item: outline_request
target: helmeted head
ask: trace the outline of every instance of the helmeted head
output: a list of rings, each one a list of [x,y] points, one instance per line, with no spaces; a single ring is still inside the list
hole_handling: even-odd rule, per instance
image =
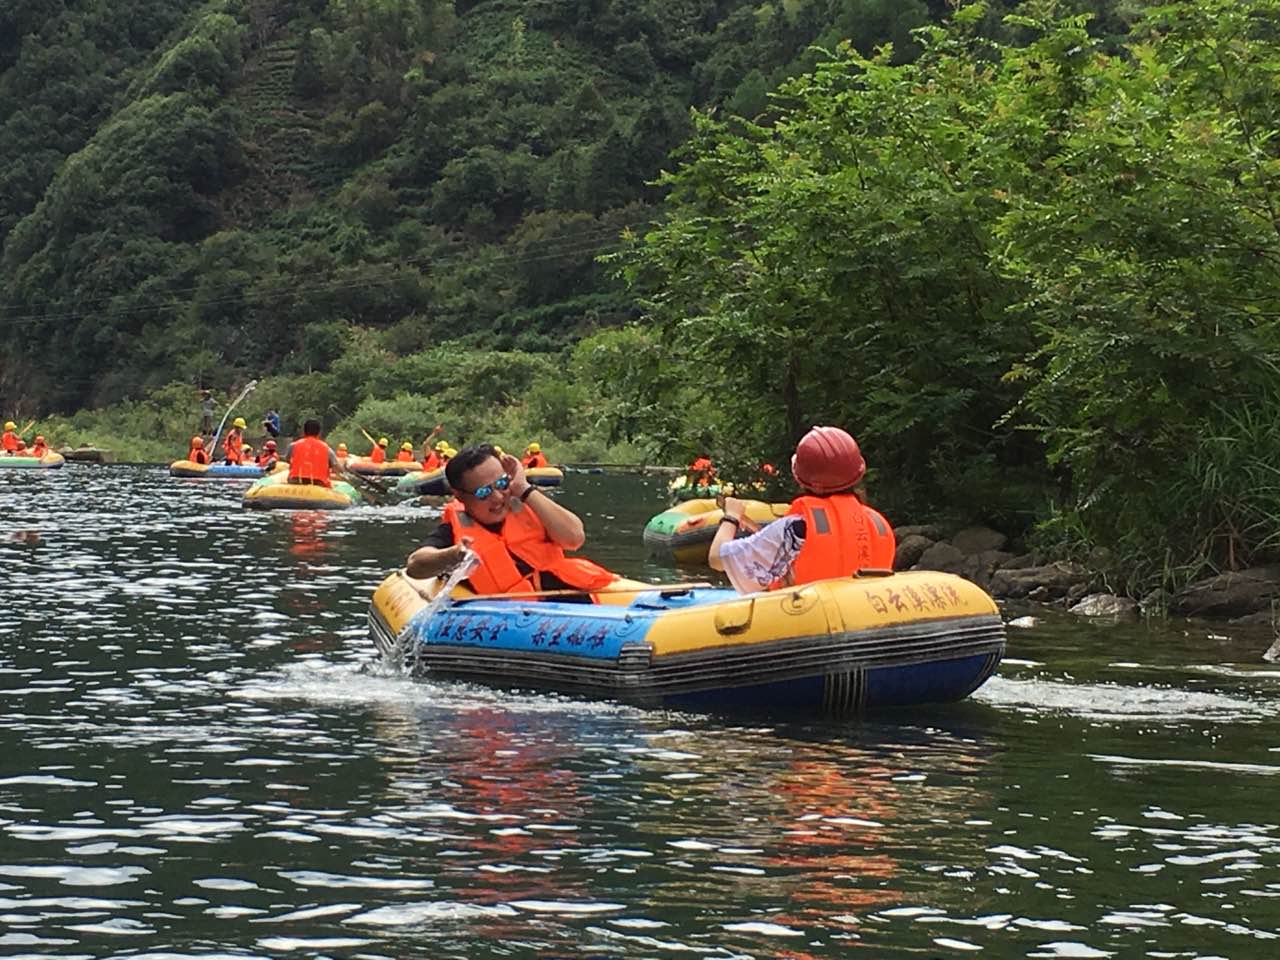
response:
[[[384,448],[388,447],[389,441],[387,437],[380,437],[377,442],[377,446]]]
[[[830,426],[814,426],[798,443],[792,458],[792,473],[797,483],[806,490],[821,495],[837,493],[854,487],[864,476],[867,468],[865,461],[854,438],[841,428]]]
[[[17,425],[14,421],[10,420],[5,422],[4,427],[5,431],[10,431],[15,430]]]
[[[446,479],[455,496],[459,499],[468,514],[480,523],[492,524],[500,522],[507,515],[511,498],[508,477],[492,445],[483,444],[465,448],[462,452],[453,451],[445,470]]]
[[[37,435],[34,439],[35,444],[44,445],[46,441],[43,435]]]
[[[21,451],[25,451],[26,447],[25,441],[19,438],[16,444],[16,450]]]
[[[434,448],[438,453],[448,449],[448,443],[443,440],[437,442],[434,446]]]
[[[245,429],[247,425],[243,417],[236,417],[233,422],[233,427],[239,429]]]
[[[336,453],[341,456],[348,454],[348,446],[344,443],[339,443],[336,449]]]
[[[244,443],[242,446],[242,451],[246,453],[251,452],[252,448],[250,444]]]
[[[541,448],[539,442],[530,442],[527,448],[527,452],[531,454],[537,454],[541,452]]]
[[[264,450],[272,452],[276,451],[277,447],[277,442],[274,440],[267,440],[264,445]]]
[[[191,439],[191,446],[195,449],[199,449],[203,448],[204,444],[203,438],[199,436],[196,436]]]
[[[403,442],[400,449],[405,452],[412,452],[413,446],[411,442],[405,441],[407,442]]]

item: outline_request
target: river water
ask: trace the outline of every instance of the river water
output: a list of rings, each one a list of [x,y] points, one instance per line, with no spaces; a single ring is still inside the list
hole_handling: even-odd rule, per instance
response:
[[[243,482],[171,480],[162,468],[70,466],[62,471],[0,475],[0,957],[189,958],[770,957],[1280,957],[1280,671],[1260,662],[1270,633],[1199,624],[1108,626],[1058,618],[1011,634],[1008,660],[970,702],[849,722],[798,722],[640,710],[606,703],[401,679],[380,669],[365,631],[368,595],[436,521],[423,507],[362,508],[337,515],[242,511]],[[591,554],[624,573],[667,582],[682,575],[644,561],[642,523],[663,506],[660,480],[573,474],[562,497],[586,519]]]

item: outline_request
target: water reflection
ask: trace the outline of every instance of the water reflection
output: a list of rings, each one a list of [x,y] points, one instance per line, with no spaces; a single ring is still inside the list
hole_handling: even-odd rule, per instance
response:
[[[1279,766],[1274,671],[1253,665],[1262,638],[1229,628],[1102,627],[1054,620],[1014,635],[1011,660],[973,702],[848,724],[744,723],[743,718],[682,714],[443,682],[411,683],[378,671],[363,623],[369,591],[437,521],[437,512],[408,506],[330,514],[257,514],[240,509],[241,483],[171,482],[162,469],[70,467],[55,476],[0,476],[0,568],[10,615],[0,618],[0,953],[76,957],[414,956],[807,957],[989,954],[995,956],[1269,956],[1280,933],[1280,827],[1263,794]],[[586,517],[593,555],[626,574],[660,580],[678,576],[643,557],[639,531],[662,502],[657,481],[572,475],[563,496]]]

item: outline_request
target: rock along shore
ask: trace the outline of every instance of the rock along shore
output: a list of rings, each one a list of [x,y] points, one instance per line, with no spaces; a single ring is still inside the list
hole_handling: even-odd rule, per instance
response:
[[[987,527],[967,527],[952,533],[934,524],[896,527],[898,541],[895,570],[933,570],[956,574],[971,580],[999,600],[1032,601],[1064,607],[1073,613],[1088,617],[1135,618],[1144,613],[1167,613],[1174,616],[1217,619],[1237,623],[1271,623],[1280,620],[1280,564],[1224,573],[1189,584],[1171,595],[1157,591],[1140,601],[1104,592],[1101,577],[1077,563],[1046,562],[1035,554],[1007,551],[1008,537]]]

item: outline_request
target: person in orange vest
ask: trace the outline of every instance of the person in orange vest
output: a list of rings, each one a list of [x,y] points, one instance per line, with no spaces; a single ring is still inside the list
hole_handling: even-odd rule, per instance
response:
[[[224,441],[225,464],[230,465],[240,465],[243,460],[243,448],[244,444],[243,431],[247,425],[243,418],[237,417],[233,422],[233,427]]]
[[[292,484],[309,484],[331,487],[331,472],[341,472],[342,468],[335,454],[320,437],[321,425],[318,420],[310,419],[304,422],[304,436],[293,441],[285,453],[285,458],[289,464],[288,482]]]
[[[831,578],[850,576],[862,569],[893,569],[896,541],[891,526],[881,514],[862,502],[855,488],[866,473],[866,463],[854,438],[839,427],[816,426],[801,439],[792,458],[792,475],[802,490],[784,519],[757,530],[745,514],[744,501],[728,496],[724,502],[724,515],[709,549],[710,567],[727,573],[734,588],[743,593],[775,589]],[[751,535],[737,539],[740,529]]]
[[[409,463],[414,462],[413,446],[411,442],[405,441],[402,445],[396,457],[396,462]]]
[[[713,482],[716,472],[712,460],[704,454],[695,458],[689,465],[686,472],[688,484],[692,486],[697,485],[708,485]]]
[[[14,454],[17,449],[19,438],[16,432],[17,426],[14,421],[6,421],[4,425],[4,431],[2,436],[0,436],[0,446],[5,454]]]
[[[422,455],[421,461],[425,470],[437,469],[441,464],[437,453],[447,444],[443,439],[437,440],[433,447],[431,442],[443,432],[443,424],[437,424],[423,442]],[[434,467],[426,465],[432,460],[432,454],[436,454]]]
[[[38,434],[34,439],[29,455],[38,458],[42,458],[49,454],[50,450],[43,436]]]
[[[277,451],[278,447],[277,442],[273,439],[269,439],[264,444],[256,460],[257,465],[262,468],[264,472],[269,472],[273,470],[279,460]]]
[[[548,462],[538,442],[531,442],[527,447],[521,462],[526,469],[541,468],[548,466]]]
[[[204,448],[204,441],[202,437],[198,436],[194,436],[191,440],[190,448],[186,459],[191,462],[198,464],[207,464],[211,461],[208,453]]]
[[[389,441],[387,437],[381,437],[373,447],[368,457],[371,462],[376,464],[380,464],[386,462],[386,451]]]
[[[583,591],[584,597],[613,583],[617,575],[585,558],[568,558],[565,552],[579,550],[586,539],[581,519],[528,482],[521,462],[511,454],[497,455],[491,444],[468,447],[451,458],[446,468],[446,477],[455,497],[445,508],[442,522],[407,559],[406,573],[413,578],[428,578],[445,573],[462,560],[464,547],[469,547],[482,561],[466,582],[479,594],[521,593],[563,589]]]
[[[433,448],[424,446],[424,455],[422,461],[423,470],[428,472],[440,469],[445,464],[441,458],[441,454],[447,445],[444,441],[438,441]]]

